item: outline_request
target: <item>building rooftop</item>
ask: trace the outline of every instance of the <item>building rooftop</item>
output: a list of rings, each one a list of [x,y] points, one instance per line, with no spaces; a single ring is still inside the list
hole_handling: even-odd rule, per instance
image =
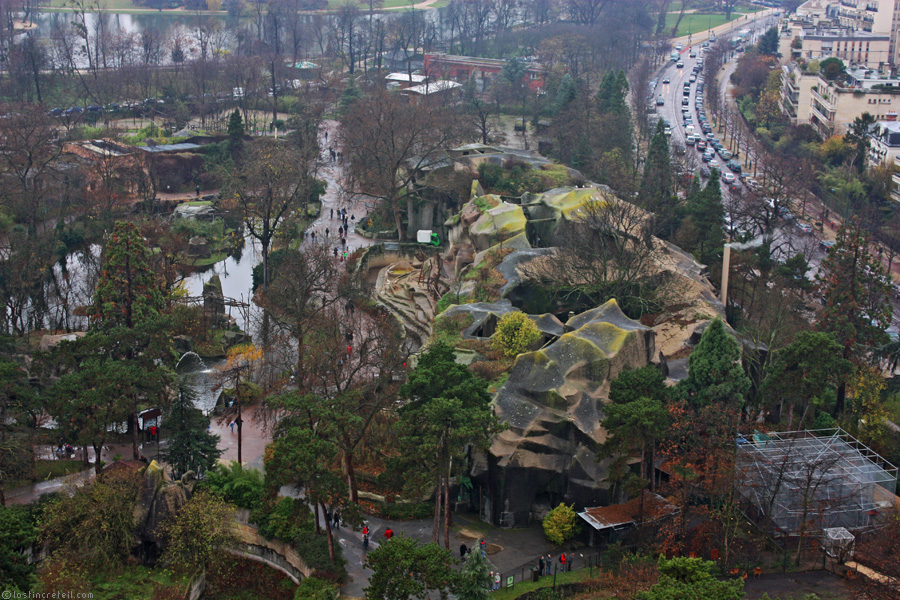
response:
[[[804,38],[823,40],[856,40],[871,41],[890,40],[890,36],[877,34],[868,31],[839,28],[832,28],[828,29],[803,29],[800,35]]]
[[[496,68],[501,68],[506,65],[507,60],[503,59],[486,58],[456,55],[452,55],[441,53],[427,54],[429,60],[436,62],[460,63],[472,65]],[[539,69],[543,68],[541,64],[532,60],[523,60],[522,63],[525,68]]]
[[[394,72],[386,76],[386,81],[392,81],[414,83],[418,84],[424,82],[428,79],[425,75],[404,73],[400,72]]]
[[[848,68],[844,76],[851,86],[860,87],[864,89],[870,89],[877,85],[888,87],[893,87],[900,86],[900,78],[883,77],[879,71],[861,66]]]
[[[634,498],[625,503],[601,507],[587,508],[578,515],[593,528],[598,531],[606,529],[619,529],[634,525],[641,519],[645,522],[652,522],[677,513],[679,509],[660,495],[645,490],[642,492],[643,498],[643,515],[641,515],[641,497]]]
[[[197,149],[201,147],[199,144],[189,143],[177,143],[175,144],[164,144],[152,146],[138,146],[141,150],[152,153],[177,152]]]
[[[445,80],[438,80],[433,82],[410,87],[402,91],[409,93],[423,95],[427,95],[441,92],[457,88],[461,88],[462,84],[453,81]]]

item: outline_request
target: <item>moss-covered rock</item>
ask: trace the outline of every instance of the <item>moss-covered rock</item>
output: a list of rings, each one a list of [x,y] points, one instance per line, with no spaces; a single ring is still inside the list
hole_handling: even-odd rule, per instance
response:
[[[521,206],[504,202],[495,207],[485,211],[469,228],[469,235],[476,249],[480,251],[485,250],[493,246],[525,232],[526,218]]]

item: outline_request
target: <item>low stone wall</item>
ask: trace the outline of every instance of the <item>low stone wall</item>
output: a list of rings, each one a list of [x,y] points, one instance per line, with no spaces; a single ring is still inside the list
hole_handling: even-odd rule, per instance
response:
[[[290,545],[279,540],[269,540],[259,534],[257,527],[249,523],[249,511],[240,509],[237,513],[238,526],[238,535],[241,545],[229,553],[262,563],[270,567],[280,571],[299,584],[302,578],[311,576],[313,570],[305,564],[303,560]]]
[[[438,247],[410,242],[406,243],[394,242],[385,242],[365,247],[356,265],[356,271],[368,272],[372,268],[380,268],[401,260],[411,260],[421,251],[430,256],[441,251]]]

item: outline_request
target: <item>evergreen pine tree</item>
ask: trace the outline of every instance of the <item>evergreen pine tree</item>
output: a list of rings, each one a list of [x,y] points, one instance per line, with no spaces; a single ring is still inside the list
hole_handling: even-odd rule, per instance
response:
[[[554,102],[553,109],[554,114],[558,114],[566,108],[568,104],[572,102],[577,96],[577,86],[575,80],[567,72],[563,77],[558,88]]]
[[[236,108],[232,113],[229,119],[227,127],[227,131],[229,142],[229,148],[234,152],[238,151],[243,145],[244,127],[240,111]]]
[[[724,207],[722,203],[722,199],[719,170],[713,169],[706,186],[700,194],[692,195],[688,201],[687,210],[699,232],[699,236],[694,254],[701,263],[708,265],[718,260],[721,255],[724,243]]]
[[[621,172],[612,172],[632,169],[633,147],[633,134],[631,122],[631,114],[627,101],[628,84],[623,70],[618,73],[609,70],[603,78],[594,99],[598,114],[598,128],[596,133],[597,145],[595,149],[595,157],[616,156],[619,164],[601,167],[599,175],[610,181],[615,177],[621,176]],[[608,153],[615,150],[618,154],[610,155]]]
[[[455,591],[457,596],[461,600],[484,600],[488,597],[491,586],[490,571],[490,566],[486,559],[482,556],[480,551],[476,548],[467,555],[459,574]]]
[[[222,452],[217,447],[220,437],[207,431],[209,420],[194,404],[196,394],[192,388],[182,381],[179,391],[167,413],[164,422],[168,444],[163,452],[163,457],[172,467],[175,472],[179,474],[192,470],[199,474],[213,468]]]
[[[160,278],[149,264],[150,252],[136,225],[121,221],[116,223],[107,245],[104,250],[102,267],[94,298],[93,315],[95,324],[104,329],[122,326],[131,329],[157,317],[164,304]]]
[[[679,382],[676,388],[676,394],[686,399],[695,407],[721,406],[740,407],[744,402],[744,395],[749,391],[751,383],[741,364],[741,351],[737,341],[727,332],[721,319],[715,318],[702,334],[700,341],[690,356],[688,376]]]
[[[356,84],[355,77],[351,76],[339,99],[338,110],[339,115],[346,115],[352,105],[356,103],[361,97],[361,93]]]
[[[640,188],[640,200],[645,208],[656,213],[660,216],[673,213],[672,209],[672,168],[670,160],[668,139],[665,133],[665,127],[662,120],[659,120],[650,142]]]
[[[776,56],[781,56],[778,50],[779,44],[779,34],[777,25],[770,28],[761,36],[757,45],[757,53],[762,54]]]

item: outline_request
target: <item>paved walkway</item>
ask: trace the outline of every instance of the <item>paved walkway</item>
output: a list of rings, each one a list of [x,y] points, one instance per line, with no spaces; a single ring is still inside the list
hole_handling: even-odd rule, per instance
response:
[[[459,558],[460,545],[464,543],[472,550],[478,548],[480,538],[484,538],[489,551],[487,557],[494,570],[500,570],[504,587],[508,576],[513,576],[516,583],[530,576],[530,568],[537,565],[540,557],[549,553],[558,564],[559,550],[547,541],[539,524],[523,529],[499,529],[480,521],[472,514],[453,514],[454,525],[451,529],[450,549],[455,557]],[[340,590],[343,597],[362,598],[372,572],[362,566],[365,556],[361,532],[341,527],[335,531],[336,543],[340,544],[346,561],[349,580]],[[385,540],[384,532],[389,526],[396,536],[404,535],[425,543],[431,543],[433,523],[431,519],[408,521],[390,521],[376,517],[367,516],[366,521],[370,531],[369,551],[376,549]],[[581,552],[574,552],[573,568],[579,568],[587,563],[588,557]]]

